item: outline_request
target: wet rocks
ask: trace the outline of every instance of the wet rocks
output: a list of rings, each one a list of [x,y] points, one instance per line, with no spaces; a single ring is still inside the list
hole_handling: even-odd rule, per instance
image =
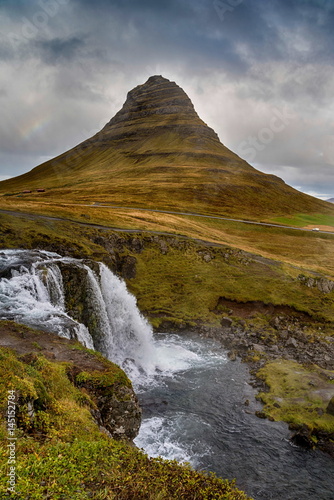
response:
[[[92,397],[96,404],[96,408],[91,411],[92,415],[99,425],[107,431],[111,437],[118,439],[125,439],[132,440],[137,436],[141,421],[141,410],[139,406],[138,400],[131,387],[127,387],[126,385],[112,382],[105,384],[106,374],[101,374],[101,383],[98,382],[95,374],[92,378],[86,377],[80,377],[80,372],[76,378],[76,385],[86,390]]]

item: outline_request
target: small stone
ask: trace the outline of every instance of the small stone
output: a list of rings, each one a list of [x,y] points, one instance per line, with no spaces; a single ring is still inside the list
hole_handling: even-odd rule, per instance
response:
[[[237,356],[235,351],[231,351],[228,353],[228,357],[231,361],[235,361],[237,357]]]
[[[287,339],[289,334],[288,335],[288,330],[281,330],[279,333],[279,335],[282,340],[286,340]]]
[[[265,352],[265,348],[262,345],[258,344],[253,344],[253,349],[254,351],[262,353]]]
[[[292,337],[287,341],[286,346],[287,347],[297,348],[298,347],[298,343],[296,339]]]
[[[233,322],[231,318],[225,317],[223,317],[221,321],[221,325],[224,327],[231,327]]]
[[[208,263],[209,262],[213,259],[212,258],[210,254],[206,254],[203,256],[203,260]]]

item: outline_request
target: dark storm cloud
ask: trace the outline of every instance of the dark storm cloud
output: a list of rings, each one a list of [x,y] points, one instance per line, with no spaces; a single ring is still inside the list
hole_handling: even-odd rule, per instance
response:
[[[84,50],[85,42],[77,37],[73,37],[66,40],[59,38],[55,38],[51,40],[41,41],[36,41],[35,46],[40,52],[41,59],[48,64],[56,64],[60,62],[63,63],[69,61],[78,56],[78,53]]]

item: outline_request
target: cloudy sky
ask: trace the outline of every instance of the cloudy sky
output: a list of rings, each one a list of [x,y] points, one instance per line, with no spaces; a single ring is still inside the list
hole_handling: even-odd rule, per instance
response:
[[[0,0],[0,179],[24,173],[43,161],[63,152],[97,132],[122,107],[128,91],[154,74],[160,74],[176,82],[187,92],[201,118],[217,132],[222,142],[261,171],[278,175],[291,185],[303,191],[325,199],[334,195],[334,0]]]

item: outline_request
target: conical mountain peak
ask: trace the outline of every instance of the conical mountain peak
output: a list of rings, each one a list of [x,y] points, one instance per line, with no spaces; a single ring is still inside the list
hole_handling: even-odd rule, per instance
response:
[[[140,206],[203,213],[257,217],[275,214],[327,212],[329,205],[298,192],[288,186],[279,178],[259,172],[223,145],[215,132],[199,118],[190,99],[181,87],[160,75],[153,75],[145,82],[129,91],[122,109],[94,136],[54,159],[17,178],[3,181],[0,188],[4,193],[35,189],[43,185],[48,195],[61,191],[63,200],[72,199],[117,204],[121,206]]]
[[[184,138],[196,135],[209,138],[219,143],[218,135],[202,121],[197,114],[191,101],[183,89],[173,82],[159,75],[153,75],[144,84],[136,86],[135,88],[128,92],[126,100],[122,108],[101,131],[106,140],[124,139],[135,134],[137,140],[147,133],[151,135],[154,128],[154,135],[160,132],[165,132],[169,130],[177,131]]]

